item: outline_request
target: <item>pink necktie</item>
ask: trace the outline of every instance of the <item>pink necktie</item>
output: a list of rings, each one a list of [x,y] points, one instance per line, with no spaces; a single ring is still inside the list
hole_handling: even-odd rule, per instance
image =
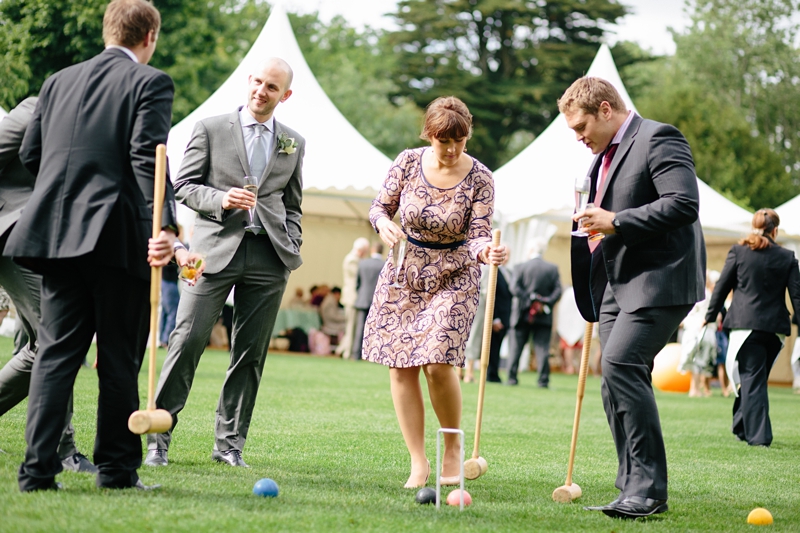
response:
[[[594,203],[599,208],[603,197],[604,189],[609,170],[613,157],[618,146],[618,144],[611,144],[607,150],[603,162],[600,180]],[[600,239],[596,241],[588,241],[590,252],[594,252],[597,247],[600,243]]]

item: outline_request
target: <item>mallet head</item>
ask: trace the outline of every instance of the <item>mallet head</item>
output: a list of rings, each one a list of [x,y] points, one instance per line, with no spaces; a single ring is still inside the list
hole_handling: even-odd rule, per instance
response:
[[[128,425],[130,431],[135,434],[156,433],[163,433],[171,429],[173,422],[172,416],[167,410],[161,409],[153,410],[140,410],[133,412],[129,418]]]
[[[465,461],[464,466],[464,474],[466,479],[474,480],[486,473],[488,470],[488,463],[482,456],[477,458],[471,458]]]
[[[582,494],[581,488],[577,484],[573,483],[569,485],[564,485],[555,489],[552,495],[553,500],[560,503],[570,503],[579,498]]]

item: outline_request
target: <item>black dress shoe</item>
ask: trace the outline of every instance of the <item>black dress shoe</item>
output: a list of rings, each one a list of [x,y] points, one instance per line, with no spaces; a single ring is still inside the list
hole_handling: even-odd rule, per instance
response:
[[[649,498],[637,496],[627,496],[616,504],[602,510],[606,515],[615,518],[632,519],[649,516],[666,512],[668,509],[667,500],[657,500]]]
[[[156,490],[161,488],[161,484],[156,484],[148,486],[143,484],[143,483],[140,478],[134,486],[137,490],[144,491],[151,491]]]
[[[607,509],[613,508],[617,504],[625,497],[621,495],[613,501],[608,504],[600,506],[584,506],[583,509],[590,511],[604,511]]]
[[[34,488],[25,489],[21,489],[22,492],[28,492],[51,491],[59,491],[64,489],[63,483],[53,481],[51,484],[39,486]]]
[[[87,457],[80,453],[76,453],[61,460],[63,469],[65,470],[82,473],[97,474],[98,470],[96,466],[89,461]]]
[[[151,467],[164,466],[168,465],[168,453],[166,449],[154,449],[148,451],[143,464]]]
[[[509,378],[506,383],[506,385],[513,386],[519,385],[518,384],[518,380],[514,378]]]
[[[212,453],[212,459],[218,462],[225,463],[231,466],[249,468],[249,466],[243,461],[241,452],[238,450],[228,450],[220,452],[215,449]]]

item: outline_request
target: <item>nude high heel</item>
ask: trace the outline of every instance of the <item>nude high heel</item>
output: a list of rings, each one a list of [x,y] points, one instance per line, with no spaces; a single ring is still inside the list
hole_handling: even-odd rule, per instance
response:
[[[407,482],[404,486],[404,488],[411,488],[409,489],[424,487],[427,483],[429,479],[431,471],[430,462],[431,461],[427,460],[427,468],[428,468],[426,477],[424,482],[420,485],[411,485]]]

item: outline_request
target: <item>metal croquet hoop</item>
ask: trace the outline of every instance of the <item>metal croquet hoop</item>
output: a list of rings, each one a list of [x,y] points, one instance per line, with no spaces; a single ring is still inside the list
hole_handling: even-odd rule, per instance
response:
[[[464,507],[465,475],[464,477],[464,458],[465,454],[464,445],[464,433],[462,429],[446,428],[440,428],[437,432],[437,444],[436,448],[437,452],[436,465],[436,509],[440,509],[441,481],[441,433],[458,434],[460,438],[461,449],[460,468],[460,511],[463,511]]]

